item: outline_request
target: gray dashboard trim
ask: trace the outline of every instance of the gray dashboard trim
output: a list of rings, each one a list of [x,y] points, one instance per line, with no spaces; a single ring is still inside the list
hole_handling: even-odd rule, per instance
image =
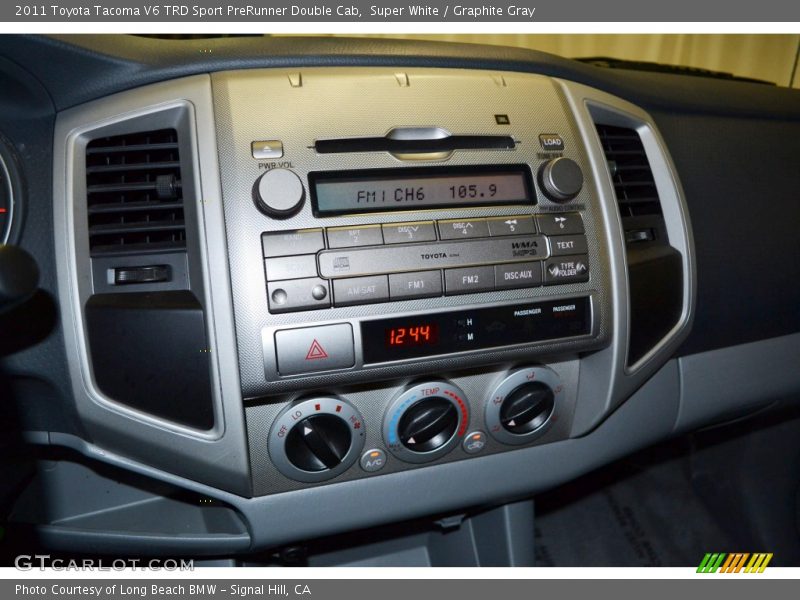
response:
[[[795,396],[800,392],[794,367],[800,354],[800,333],[669,361],[625,403],[593,431],[584,437],[422,469],[370,478],[249,499],[167,473],[100,448],[69,434],[32,432],[27,438],[31,443],[71,447],[86,456],[200,493],[230,504],[240,512],[249,526],[254,550],[430,514],[453,511],[472,505],[508,501],[540,492],[570,480],[636,450],[731,413],[730,409],[740,407],[759,408],[766,396],[770,401]],[[751,366],[764,376],[745,385],[730,373],[748,373]],[[510,480],[502,474],[513,470],[518,475]]]
[[[670,435],[677,415],[679,387],[677,361],[670,361],[641,390],[595,431],[585,437],[405,472],[329,485],[323,489],[313,488],[255,498],[247,499],[163,472],[124,457],[106,452],[74,436],[63,434],[50,434],[50,444],[70,447],[87,456],[218,499],[237,509],[247,522],[253,544],[250,550],[263,550],[280,545],[356,529],[360,529],[396,521],[522,498],[565,482],[624,455]],[[517,474],[512,478],[506,477],[509,472]]]
[[[680,371],[682,403],[676,424],[676,431],[685,432],[725,418],[733,419],[764,408],[775,402],[787,399],[796,401],[800,400],[800,333],[681,357],[678,361]]]
[[[678,177],[666,147],[651,117],[640,108],[605,92],[567,81],[558,80],[578,124],[592,168],[592,178],[598,185],[597,193],[606,225],[604,233],[608,244],[613,308],[612,343],[607,350],[583,357],[578,401],[572,435],[583,435],[594,427],[638,388],[673,354],[689,333],[694,314],[696,290],[696,272],[693,241],[688,211]],[[634,365],[626,366],[630,322],[626,254],[622,224],[607,163],[595,129],[595,123],[615,124],[635,128],[641,136],[656,182],[667,227],[670,244],[680,252],[683,260],[684,282],[682,313],[678,322],[662,340]],[[603,395],[597,390],[607,390]]]
[[[208,75],[200,75],[102,99],[58,114],[54,140],[54,224],[60,302],[73,392],[77,410],[92,440],[107,450],[147,462],[171,472],[245,495],[250,493],[249,464],[236,358],[225,239],[220,233],[224,230],[210,82]],[[95,386],[88,358],[82,304],[92,287],[88,259],[79,262],[77,253],[86,234],[80,218],[80,177],[76,177],[76,152],[93,130],[113,131],[133,119],[160,122],[173,111],[177,111],[186,122],[185,131],[190,137],[196,205],[199,261],[202,265],[203,304],[206,308],[208,337],[212,354],[211,362],[216,424],[209,433],[192,430],[124,407],[103,396]],[[206,247],[213,247],[216,252],[208,253]]]

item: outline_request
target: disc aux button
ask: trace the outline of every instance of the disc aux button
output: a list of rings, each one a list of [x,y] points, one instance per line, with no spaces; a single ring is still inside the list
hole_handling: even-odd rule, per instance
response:
[[[279,330],[275,333],[275,344],[278,372],[282,375],[292,375],[346,368],[354,366],[354,347],[352,327],[347,323],[295,329]]]

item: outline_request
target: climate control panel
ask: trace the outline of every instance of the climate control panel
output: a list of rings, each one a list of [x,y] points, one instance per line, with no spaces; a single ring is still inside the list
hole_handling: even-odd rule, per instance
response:
[[[510,450],[529,444],[545,443],[568,437],[576,390],[577,360],[549,366],[532,365],[415,382],[373,390],[343,390],[293,401],[281,408],[271,426],[267,442],[270,463],[281,475],[294,482],[309,483],[367,477]],[[258,438],[260,431],[251,430],[251,436]]]

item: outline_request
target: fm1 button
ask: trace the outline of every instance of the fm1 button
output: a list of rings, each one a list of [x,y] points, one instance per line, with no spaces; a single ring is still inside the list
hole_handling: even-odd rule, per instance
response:
[[[360,459],[360,465],[363,470],[367,472],[376,472],[382,469],[386,464],[387,458],[385,452],[379,449],[374,448],[365,452]]]
[[[257,182],[256,191],[257,206],[263,212],[273,217],[284,218],[292,215],[300,209],[305,197],[305,192],[301,181],[295,173],[287,169],[272,169],[264,174]]]
[[[462,443],[462,447],[465,452],[469,454],[476,454],[481,452],[486,447],[486,434],[481,431],[475,431],[468,434],[464,439]]]

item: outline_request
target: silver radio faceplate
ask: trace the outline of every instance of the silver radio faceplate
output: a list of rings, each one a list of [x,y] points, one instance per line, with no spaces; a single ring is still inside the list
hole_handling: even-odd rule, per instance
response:
[[[609,343],[611,312],[609,257],[601,242],[605,226],[584,143],[559,85],[548,77],[517,73],[435,69],[401,69],[410,85],[399,87],[396,68],[314,68],[301,71],[256,70],[212,74],[219,155],[243,396],[253,398],[315,387],[349,384],[456,369],[596,349]],[[587,297],[591,307],[585,330],[473,350],[444,351],[458,346],[456,342],[423,356],[375,362],[364,356],[360,336],[365,323],[376,319],[445,314],[460,310],[520,306],[569,300]],[[303,329],[330,325],[337,329],[330,343],[344,344],[344,358],[330,369],[323,358],[333,353],[312,335],[302,356],[281,356],[276,339],[301,338]],[[349,182],[328,191],[321,211],[314,180]],[[341,174],[376,174],[365,187]],[[545,186],[538,173],[558,158],[569,159],[549,171]],[[361,203],[382,200],[386,210],[360,210]],[[506,177],[505,172],[525,172],[523,187]],[[561,198],[557,175],[566,174]],[[264,158],[264,142],[277,151]],[[301,365],[281,370],[280,363]],[[499,193],[503,203],[488,200]]]

